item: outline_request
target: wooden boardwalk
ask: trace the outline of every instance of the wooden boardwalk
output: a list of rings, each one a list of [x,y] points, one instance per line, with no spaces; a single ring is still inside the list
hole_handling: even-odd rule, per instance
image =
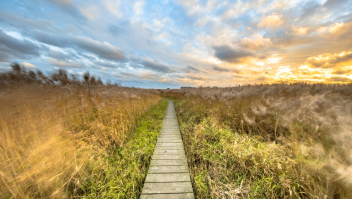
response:
[[[169,101],[161,132],[159,135],[152,159],[140,198],[143,199],[160,199],[164,198],[171,199],[194,199],[194,195],[193,191],[188,167],[183,144],[177,119],[173,102]]]

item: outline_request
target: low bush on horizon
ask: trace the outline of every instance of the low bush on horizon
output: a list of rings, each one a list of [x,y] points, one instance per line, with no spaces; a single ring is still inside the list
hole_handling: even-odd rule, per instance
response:
[[[142,121],[142,117],[153,107],[157,106],[161,99],[156,90],[130,88],[122,87],[116,84],[103,84],[100,79],[85,73],[82,80],[75,76],[67,74],[66,70],[60,70],[48,76],[44,75],[41,71],[26,70],[15,62],[12,66],[12,71],[0,74],[0,198],[63,198],[78,197],[84,194],[87,189],[86,185],[93,174],[98,175],[92,171],[99,165],[106,165],[106,159],[113,151],[122,150],[129,142],[133,133]],[[130,171],[121,169],[120,175],[128,175]],[[132,182],[133,176],[129,177],[125,176],[124,180]],[[146,172],[145,167],[143,163],[139,172]],[[133,150],[128,148],[123,152],[127,154]],[[104,168],[101,168],[99,175],[104,175]],[[149,156],[145,155],[143,160],[147,160]]]
[[[161,95],[174,100],[191,174],[192,181],[195,192],[197,198],[352,198],[352,159],[351,152],[352,134],[352,85],[314,84],[298,83],[294,84],[254,85],[225,88],[213,88],[207,87],[163,90]]]

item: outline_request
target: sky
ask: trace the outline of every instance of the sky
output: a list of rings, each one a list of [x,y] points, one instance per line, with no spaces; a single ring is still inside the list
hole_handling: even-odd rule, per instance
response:
[[[0,71],[10,70],[10,63],[17,62],[31,70],[42,70],[49,74],[58,69],[66,69],[68,73],[80,76],[88,70],[91,74],[122,85],[145,88],[178,88],[182,86],[233,86],[247,84],[287,82],[328,82],[333,83],[352,82],[352,0],[239,0],[230,1],[212,0],[157,0],[45,0],[1,0],[0,5]]]

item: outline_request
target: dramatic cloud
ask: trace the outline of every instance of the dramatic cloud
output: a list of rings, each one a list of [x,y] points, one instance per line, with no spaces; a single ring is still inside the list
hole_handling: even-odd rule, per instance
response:
[[[272,46],[272,43],[270,39],[268,38],[263,38],[260,34],[256,34],[252,37],[254,38],[248,38],[246,37],[242,39],[240,45],[245,48],[253,50],[258,50],[268,48]]]
[[[187,64],[187,69],[186,67],[187,71],[192,72],[199,72],[199,70],[191,65]]]
[[[272,15],[263,17],[262,18],[262,19],[258,25],[258,27],[265,27],[272,28],[276,28],[280,27],[283,23],[283,20],[281,19],[283,15],[275,14]]]
[[[227,1],[223,0],[193,1],[159,1],[153,2],[145,0],[102,0],[98,3],[94,1],[70,0],[20,0],[18,1],[0,1],[0,61],[3,68],[16,61],[27,67],[34,66],[38,69],[46,71],[62,68],[69,69],[72,74],[81,74],[88,70],[94,75],[101,76],[103,80],[110,79],[127,86],[159,87],[163,88],[200,85],[219,86],[228,86],[240,84],[302,81],[325,82],[349,82],[352,77],[352,0],[322,0],[300,1],[278,0]]]
[[[53,58],[49,58],[48,60],[51,65],[65,68],[85,68],[85,66],[81,63],[74,62],[69,60],[68,61],[58,60]]]
[[[328,53],[320,55],[316,57],[309,57],[306,62],[309,66],[317,68],[332,68],[346,66],[351,66],[352,68],[352,51],[348,52],[342,52],[338,54],[330,54]]]
[[[50,35],[42,32],[36,31],[33,36],[36,39],[41,42],[58,47],[65,48],[75,48],[79,52],[83,50],[83,52],[88,52],[93,54],[101,58],[114,61],[122,62],[126,61],[126,57],[124,53],[118,48],[107,42],[101,42],[82,36],[73,36],[69,35],[65,37],[57,35]]]
[[[213,68],[215,71],[224,72],[229,72],[230,70],[229,69],[217,66],[213,66]]]
[[[154,71],[168,73],[174,72],[174,68],[173,70],[172,67],[166,64],[164,64],[149,58],[147,58],[141,61],[141,62],[145,68],[150,69]]]
[[[85,19],[85,18],[82,14],[78,8],[71,3],[71,0],[47,0],[57,6],[65,13],[70,15],[75,18]]]
[[[227,45],[222,45],[224,46],[214,46],[213,48],[215,51],[215,56],[221,60],[233,63],[239,63],[245,60],[243,59],[254,56],[255,56],[254,53],[251,52],[244,49],[234,49]]]
[[[85,50],[94,54],[98,56],[99,57],[114,61],[126,61],[126,58],[122,51],[116,47],[107,42],[101,42],[85,37],[79,36],[73,39],[73,43],[77,45],[80,49]]]
[[[33,65],[33,64],[25,62],[23,62],[22,65],[26,68],[30,69],[34,69],[37,67]]]
[[[8,61],[12,58],[28,58],[32,56],[39,56],[40,52],[39,51],[43,48],[28,40],[24,39],[23,40],[15,38],[7,34],[1,30],[0,31],[0,61]]]

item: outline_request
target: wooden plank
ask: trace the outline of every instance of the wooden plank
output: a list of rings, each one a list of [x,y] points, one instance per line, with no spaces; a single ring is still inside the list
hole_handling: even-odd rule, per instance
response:
[[[185,160],[151,160],[151,161],[150,165],[157,166],[178,166],[187,165],[187,161]]]
[[[159,139],[169,139],[182,140],[182,137],[180,135],[174,134],[159,134],[158,140]]]
[[[180,132],[179,124],[178,124],[173,102],[170,101],[164,118],[163,125],[158,138],[152,158],[141,196],[142,199],[163,199],[165,198],[170,199],[174,198],[179,199],[194,199],[194,196],[192,186],[190,179],[189,170],[183,144],[182,138]]]
[[[156,147],[160,146],[160,147],[175,146],[179,146],[183,147],[183,144],[181,143],[158,143],[157,142]]]
[[[188,182],[181,182],[161,183],[145,183],[144,186],[142,193],[142,195],[147,194],[153,194],[157,193],[164,194],[183,193],[191,193],[193,192],[191,183],[190,181]]]
[[[180,142],[183,143],[182,139],[181,138],[173,137],[169,137],[165,136],[161,138],[159,137],[157,141],[158,142],[174,142],[172,141],[176,142]]]
[[[140,199],[166,199],[164,198],[171,199],[194,199],[194,197],[193,193],[181,193],[177,194],[149,194],[141,195]]]
[[[155,166],[149,167],[148,173],[189,173],[188,166],[184,165],[180,166]]]
[[[162,134],[164,135],[159,135],[158,139],[178,139],[182,140],[182,137],[179,135],[174,135],[170,134],[172,135]]]
[[[182,143],[182,139],[176,138],[159,138],[157,141],[157,143]]]
[[[190,177],[189,173],[172,173],[158,174],[154,174],[150,173],[152,174],[148,174],[146,178],[145,183],[156,182],[190,182]]]
[[[178,132],[163,132],[158,134],[160,135],[158,136],[177,136],[175,135],[180,136],[180,133]]]
[[[160,150],[184,150],[184,147],[182,146],[183,147],[179,146],[167,146],[165,147],[159,147],[155,149]]]
[[[181,136],[179,132],[170,132],[174,134],[166,134],[164,131],[163,133],[159,133],[159,138],[170,137],[180,137],[181,139]]]
[[[185,153],[185,151],[183,150],[155,150],[154,153],[154,155],[161,154],[169,154],[184,155]]]
[[[154,154],[152,157],[153,160],[159,160],[157,159],[164,160],[169,160],[169,159],[171,160],[186,159],[186,158],[185,154],[180,155],[174,154]]]

